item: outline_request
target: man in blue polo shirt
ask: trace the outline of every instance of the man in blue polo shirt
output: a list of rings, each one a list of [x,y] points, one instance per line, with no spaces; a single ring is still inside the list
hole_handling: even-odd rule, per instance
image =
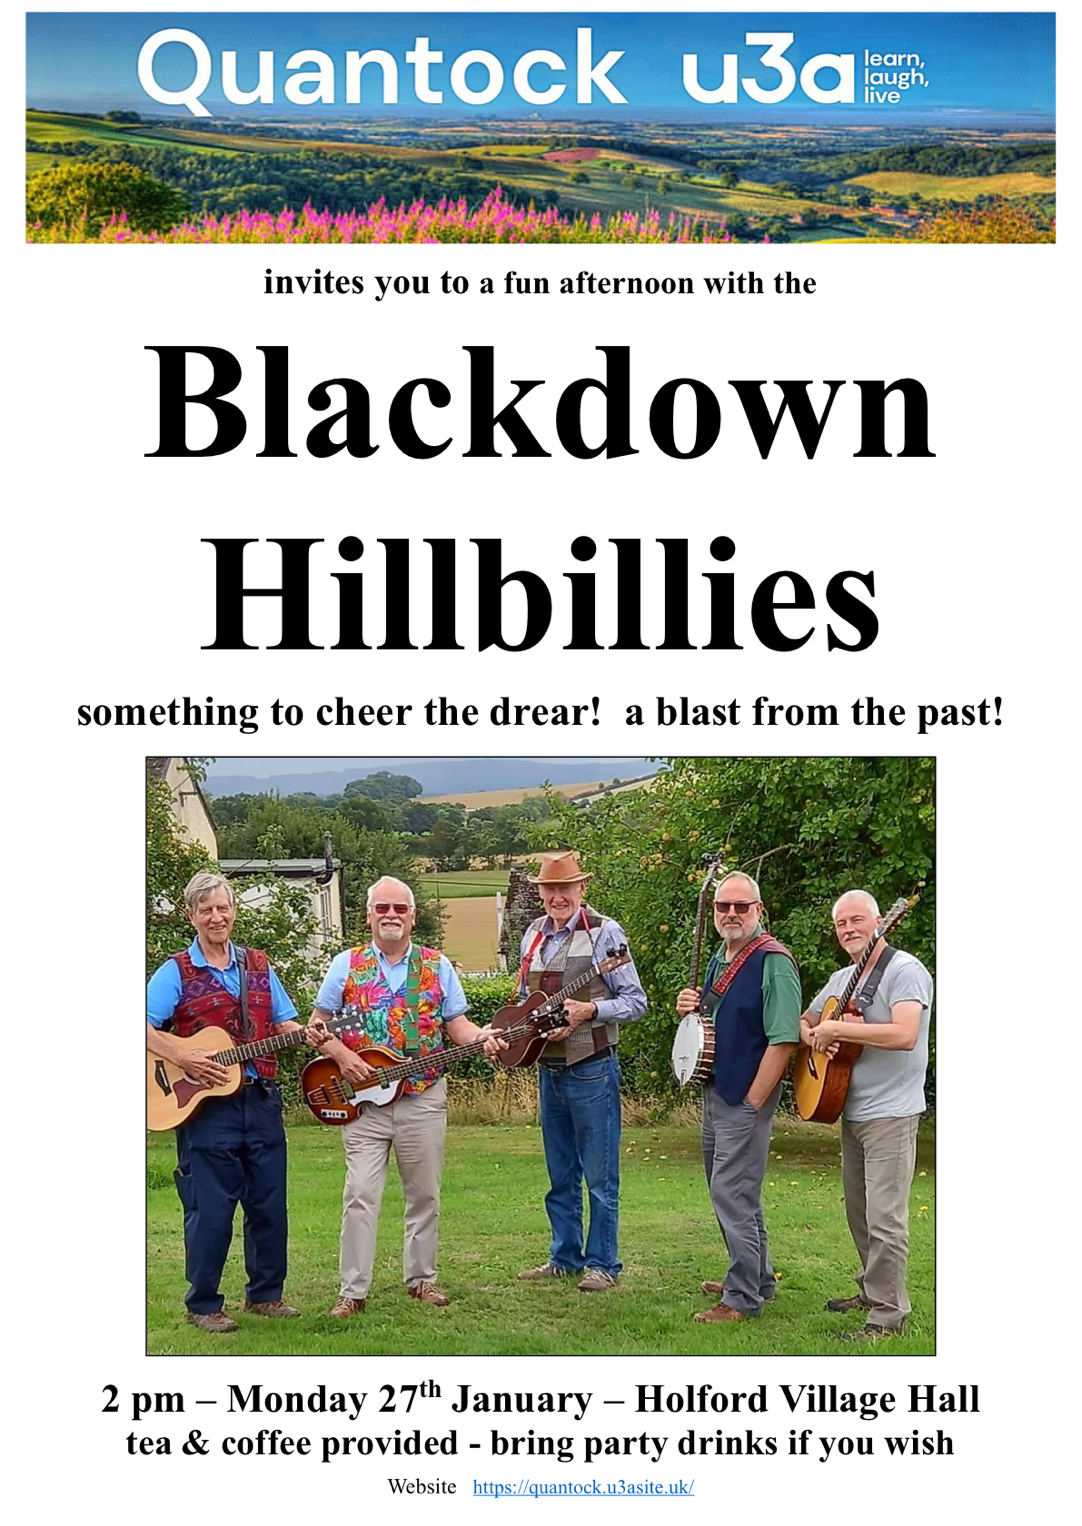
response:
[[[281,1300],[286,1270],[286,1147],[280,1096],[274,1082],[274,1059],[270,1057],[247,1063],[244,1084],[232,1095],[209,1099],[176,1131],[178,1163],[174,1178],[184,1211],[188,1321],[216,1335],[239,1328],[225,1312],[219,1286],[231,1240],[236,1204],[242,1204],[247,1281],[245,1309],[266,1317],[293,1317],[299,1312]],[[193,1078],[213,1087],[224,1084],[229,1073],[206,1052],[184,1048],[176,1041],[209,1026],[225,1028],[238,1043],[299,1029],[295,1008],[263,953],[255,949],[240,950],[246,973],[248,1013],[243,1012],[240,961],[230,936],[237,911],[232,888],[222,876],[202,870],[185,887],[185,907],[197,936],[186,950],[168,959],[151,977],[147,993],[147,1048],[151,1054],[182,1065]]]

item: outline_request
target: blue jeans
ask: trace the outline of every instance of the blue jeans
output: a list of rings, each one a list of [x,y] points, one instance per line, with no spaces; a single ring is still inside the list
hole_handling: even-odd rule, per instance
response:
[[[622,1269],[617,1256],[619,1189],[619,1156],[621,1125],[618,1060],[614,1054],[584,1061],[562,1070],[540,1066],[540,1115],[546,1162],[551,1184],[544,1203],[552,1226],[551,1262],[568,1272],[578,1272],[585,1268],[598,1268],[616,1277]],[[583,1246],[582,1182],[585,1178],[589,1200],[589,1231]]]

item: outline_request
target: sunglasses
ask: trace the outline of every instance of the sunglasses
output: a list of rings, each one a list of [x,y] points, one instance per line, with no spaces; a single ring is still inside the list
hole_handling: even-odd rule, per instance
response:
[[[742,916],[746,914],[758,902],[714,900],[714,909],[724,913],[731,910]]]
[[[372,904],[372,910],[378,915],[383,916],[392,911],[402,916],[408,914],[413,908],[407,903],[399,903],[377,902]]]

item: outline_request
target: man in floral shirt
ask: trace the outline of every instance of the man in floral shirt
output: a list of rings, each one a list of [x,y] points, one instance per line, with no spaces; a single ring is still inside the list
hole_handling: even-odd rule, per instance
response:
[[[358,1119],[342,1128],[347,1166],[340,1250],[340,1294],[330,1316],[345,1320],[364,1309],[371,1282],[379,1211],[393,1145],[405,1200],[404,1276],[409,1294],[423,1303],[443,1308],[449,1301],[436,1282],[440,1188],[447,1117],[447,1085],[438,1057],[446,1037],[452,1046],[485,1040],[485,1052],[494,1056],[500,1046],[490,1027],[480,1029],[465,1016],[467,1000],[448,957],[410,941],[416,914],[413,892],[398,879],[382,878],[366,895],[371,942],[335,956],[318,994],[312,1020],[317,1024],[341,1013],[357,1018],[346,1043],[330,1038],[322,1053],[333,1060],[347,1079],[357,1084],[372,1072],[353,1050],[379,1044],[417,1058],[417,1070],[405,1084],[401,1098],[385,1106],[365,1102]]]

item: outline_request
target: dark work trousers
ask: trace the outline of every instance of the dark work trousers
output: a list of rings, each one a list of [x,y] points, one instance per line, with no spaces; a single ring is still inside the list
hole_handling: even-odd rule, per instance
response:
[[[177,1133],[178,1164],[175,1179],[184,1214],[188,1311],[197,1315],[218,1312],[225,1302],[218,1289],[231,1241],[235,1207],[240,1202],[244,1216],[244,1253],[247,1276],[246,1297],[251,1304],[281,1299],[287,1263],[286,1145],[278,1087],[255,1081],[225,1098],[209,1099]]]

